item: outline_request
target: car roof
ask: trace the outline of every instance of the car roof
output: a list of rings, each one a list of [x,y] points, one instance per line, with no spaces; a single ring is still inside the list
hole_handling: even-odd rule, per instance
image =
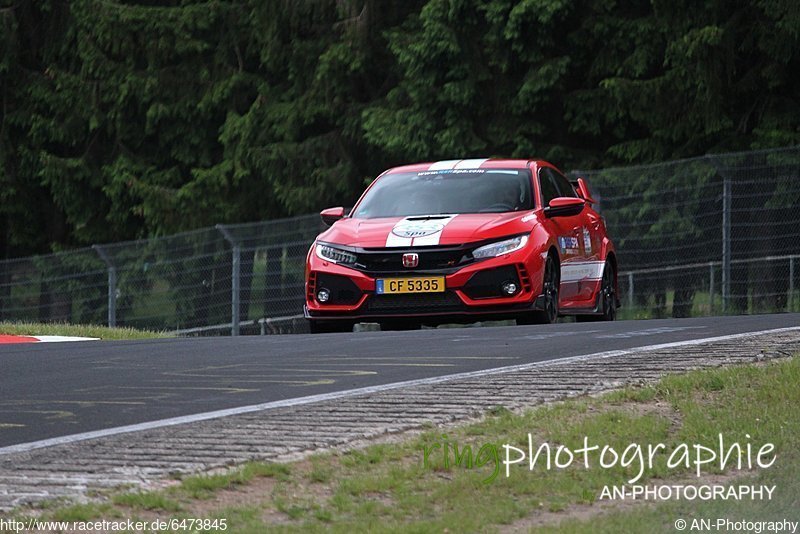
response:
[[[385,174],[391,174],[405,172],[419,172],[433,170],[472,169],[478,168],[485,169],[524,169],[529,168],[532,163],[548,165],[551,165],[541,160],[513,159],[480,158],[476,159],[446,160],[435,162],[429,162],[412,164],[395,167],[387,170]]]

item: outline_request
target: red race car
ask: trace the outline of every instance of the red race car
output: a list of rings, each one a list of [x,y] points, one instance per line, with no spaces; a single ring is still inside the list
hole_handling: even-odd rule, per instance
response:
[[[593,201],[582,178],[572,184],[556,167],[542,160],[466,159],[403,166],[388,170],[373,181],[347,216],[341,207],[322,210],[322,219],[332,227],[318,236],[307,256],[304,312],[312,332],[351,331],[355,322],[378,322],[384,330],[417,328],[426,325],[484,320],[515,319],[518,324],[554,323],[559,315],[574,315],[581,320],[615,320],[617,307],[617,258],[602,217],[590,207]]]

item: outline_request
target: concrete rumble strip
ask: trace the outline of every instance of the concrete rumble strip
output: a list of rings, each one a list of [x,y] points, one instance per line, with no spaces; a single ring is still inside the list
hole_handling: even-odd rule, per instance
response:
[[[367,392],[355,392],[313,402],[283,406],[239,414],[22,450],[0,451],[0,511],[59,497],[85,502],[94,491],[126,484],[143,490],[161,485],[169,475],[204,472],[252,460],[281,461],[295,460],[319,450],[352,448],[385,436],[420,428],[423,424],[443,425],[480,417],[491,408],[502,406],[516,411],[560,399],[654,381],[668,373],[788,357],[800,350],[800,327],[753,335],[739,335],[700,342],[680,343],[592,355],[467,374],[410,385],[388,386]]]

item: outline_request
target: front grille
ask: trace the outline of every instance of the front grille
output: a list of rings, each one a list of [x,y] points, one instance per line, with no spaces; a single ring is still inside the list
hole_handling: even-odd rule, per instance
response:
[[[354,267],[367,272],[376,273],[450,270],[454,270],[475,261],[470,252],[474,247],[457,246],[459,247],[433,247],[429,248],[419,247],[412,249],[364,249],[357,252],[357,261]],[[402,261],[403,254],[413,252],[419,254],[419,265],[413,269],[404,267]]]
[[[431,313],[463,310],[463,304],[459,297],[451,291],[441,293],[429,293],[382,295],[372,295],[367,299],[366,308],[369,312],[386,313]]]

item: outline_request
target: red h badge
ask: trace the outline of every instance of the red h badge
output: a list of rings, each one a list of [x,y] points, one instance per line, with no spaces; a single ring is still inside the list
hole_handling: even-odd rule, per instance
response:
[[[404,268],[416,268],[419,264],[419,255],[416,253],[407,253],[402,255],[402,261]]]

